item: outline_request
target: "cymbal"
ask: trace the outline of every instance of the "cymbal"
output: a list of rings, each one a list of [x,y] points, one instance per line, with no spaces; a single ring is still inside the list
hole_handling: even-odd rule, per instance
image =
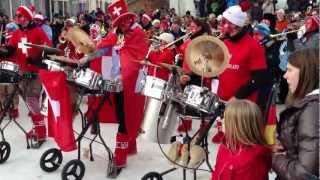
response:
[[[59,61],[72,64],[76,64],[79,63],[75,60],[73,60],[69,58],[62,56],[52,55],[48,55],[48,56],[50,59]]]
[[[94,42],[87,33],[77,26],[70,28],[67,32],[65,36],[66,40],[70,41],[74,46],[77,51],[81,53],[88,54],[92,53],[96,50],[96,46]]]
[[[63,51],[59,49],[50,47],[46,45],[42,45],[27,43],[25,43],[25,45],[31,47],[41,49],[46,52],[50,54],[59,54],[63,53]]]
[[[184,71],[183,70],[180,66],[178,66],[174,65],[165,63],[159,63],[160,66],[167,69],[171,71],[173,71],[173,69],[176,69],[179,73]]]
[[[132,62],[138,63],[142,65],[152,66],[155,67],[159,68],[161,66],[151,63],[150,61],[140,60],[132,60]]]
[[[210,78],[210,77],[214,77],[218,75],[224,71],[228,64],[230,56],[227,48],[223,42],[217,38],[211,36],[203,35],[192,40],[188,46],[186,52],[186,61],[192,71],[197,75]]]

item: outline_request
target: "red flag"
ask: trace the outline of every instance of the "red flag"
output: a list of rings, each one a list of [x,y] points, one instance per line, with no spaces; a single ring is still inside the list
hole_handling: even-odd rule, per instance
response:
[[[62,151],[71,151],[77,149],[75,139],[73,132],[72,121],[72,114],[70,97],[69,92],[67,85],[66,78],[66,74],[63,72],[57,72],[59,71],[53,72],[44,70],[40,70],[39,75],[41,80],[49,99],[48,108],[48,133],[49,137],[53,137],[58,145]]]

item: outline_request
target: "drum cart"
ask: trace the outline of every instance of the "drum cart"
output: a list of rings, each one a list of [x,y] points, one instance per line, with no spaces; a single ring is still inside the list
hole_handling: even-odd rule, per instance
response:
[[[38,75],[34,74],[28,73],[21,75],[20,76],[18,68],[14,71],[2,68],[1,70],[0,68],[0,78],[1,76],[0,84],[8,84],[13,85],[13,92],[7,97],[5,99],[3,106],[2,112],[0,115],[0,126],[4,123],[4,119],[9,111],[13,108],[13,100],[15,95],[18,94],[22,97],[23,101],[25,101],[24,92],[20,89],[19,84],[21,81],[35,78]],[[0,143],[0,164],[6,162],[10,155],[11,149],[10,144],[6,141],[4,133],[4,131],[8,126],[9,124],[13,122],[24,134],[26,138],[27,148],[28,150],[30,147],[34,148],[38,148],[39,144],[37,139],[28,139],[28,135],[26,130],[17,122],[15,118],[9,116],[9,121],[5,123],[4,125],[0,127],[0,132],[2,141]],[[9,62],[3,61],[5,62],[1,62],[1,66],[12,66],[16,66],[16,65],[10,62]],[[28,104],[27,107],[28,109]]]
[[[84,68],[76,69],[71,72],[63,67],[61,64],[47,60],[45,63],[47,64],[50,71],[62,71],[66,73],[66,81],[71,81],[71,83],[77,85],[79,92],[79,102],[77,105],[77,109],[80,115],[81,119],[82,130],[76,139],[78,151],[78,155],[77,159],[72,160],[66,163],[63,168],[61,174],[62,180],[67,180],[71,177],[71,179],[81,180],[83,178],[85,171],[85,166],[81,159],[81,142],[84,138],[89,139],[85,137],[86,132],[88,131],[89,127],[94,126],[96,129],[96,133],[92,140],[90,139],[89,148],[90,160],[93,161],[92,146],[93,142],[96,142],[102,144],[106,150],[108,154],[109,161],[107,169],[107,174],[109,177],[113,177],[117,170],[113,163],[113,156],[112,152],[105,142],[101,134],[100,127],[98,120],[98,113],[101,109],[106,101],[109,97],[110,93],[114,92],[118,92],[122,90],[122,86],[121,82],[117,82],[108,80],[103,80],[101,76],[88,68]],[[48,172],[52,172],[58,169],[61,165],[63,158],[61,150],[57,148],[51,148],[43,153],[40,159],[40,166],[42,170]],[[80,108],[81,102],[84,96],[93,94],[94,95],[101,95],[102,99],[96,102],[97,106],[93,111],[91,119],[87,119],[83,114]],[[99,138],[100,142],[95,139]]]
[[[111,149],[107,145],[104,140],[101,134],[100,127],[98,120],[98,113],[102,107],[104,103],[109,97],[110,92],[90,90],[82,87],[80,89],[80,102],[82,98],[82,97],[89,94],[96,94],[100,93],[103,97],[98,104],[97,109],[94,110],[93,114],[92,119],[88,120],[83,114],[79,107],[80,103],[79,102],[78,109],[81,119],[82,129],[76,140],[78,147],[77,159],[73,159],[65,164],[62,170],[61,175],[62,180],[67,180],[71,178],[72,179],[80,180],[83,178],[85,171],[85,166],[81,159],[81,142],[85,136],[86,133],[92,125],[95,125],[97,129],[95,136],[90,140],[89,147],[90,160],[92,161],[94,160],[92,152],[92,146],[93,142],[97,142],[95,138],[99,138],[100,142],[104,147],[107,151],[109,160],[107,172],[109,174],[114,171],[113,167],[113,161],[112,163],[113,155]],[[43,153],[40,159],[40,166],[42,170],[48,172],[52,172],[56,170],[60,167],[62,163],[63,157],[61,150],[56,148],[51,148]]]

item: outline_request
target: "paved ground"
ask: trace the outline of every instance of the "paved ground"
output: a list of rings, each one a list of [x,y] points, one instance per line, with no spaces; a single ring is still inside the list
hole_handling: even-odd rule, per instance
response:
[[[0,180],[56,180],[61,179],[61,169],[67,162],[77,157],[77,151],[67,153],[63,153],[63,164],[57,171],[50,173],[43,172],[39,165],[39,159],[44,152],[50,148],[57,147],[54,141],[50,139],[39,149],[26,149],[26,145],[24,137],[22,133],[14,124],[10,124],[5,131],[5,136],[11,147],[11,154],[7,162],[0,165]],[[142,176],[151,171],[162,172],[171,168],[172,167],[161,153],[158,144],[152,143],[139,138],[138,141],[139,154],[128,157],[128,167],[123,170],[123,171],[117,179],[120,180],[139,180]],[[82,158],[86,168],[84,180],[101,180],[106,179],[106,170],[108,162],[108,157],[102,145],[98,144],[94,144],[94,160],[93,162],[83,155]],[[113,124],[102,124],[102,133],[105,140],[110,148],[114,149],[115,130],[116,132],[117,125]],[[27,114],[25,106],[20,102],[20,117],[18,120],[20,124],[28,130],[31,126],[30,120],[27,119]],[[182,179],[182,170],[180,169],[162,177],[167,180],[175,180]],[[214,165],[215,161],[215,157],[218,145],[209,143],[210,154],[209,155],[211,164]],[[202,171],[198,173],[198,180],[205,180],[210,179],[210,173],[208,172]],[[78,117],[74,122],[74,128],[76,131],[80,131],[80,120]],[[81,149],[84,150],[88,149],[88,141],[85,140]],[[187,170],[187,179],[193,179],[192,172]],[[198,127],[200,122],[195,122],[193,127]],[[201,168],[208,169],[206,165],[202,165]],[[274,179],[274,175],[271,175],[271,179]]]

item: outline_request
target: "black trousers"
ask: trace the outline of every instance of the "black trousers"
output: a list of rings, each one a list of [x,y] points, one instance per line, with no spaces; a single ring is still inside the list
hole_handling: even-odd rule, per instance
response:
[[[118,128],[118,132],[120,133],[127,134],[127,130],[125,121],[125,117],[124,102],[124,94],[122,91],[114,94],[115,98],[115,103],[116,117],[119,125]]]

